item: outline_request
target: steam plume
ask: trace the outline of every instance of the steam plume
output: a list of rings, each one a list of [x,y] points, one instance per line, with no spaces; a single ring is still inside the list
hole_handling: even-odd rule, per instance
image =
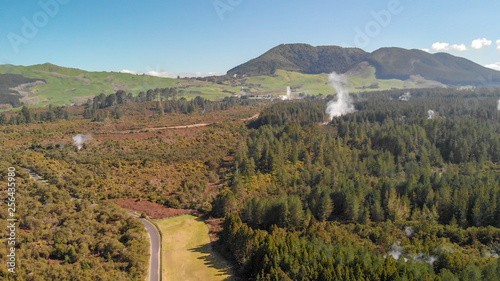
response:
[[[390,250],[388,253],[395,259],[398,260],[401,255],[403,255],[404,252],[402,247],[401,247],[399,242],[391,245]]]
[[[406,253],[402,247],[401,248],[401,243],[402,242],[398,241],[397,242],[392,244],[388,252],[388,254],[397,260],[398,260],[401,256],[406,263],[410,257],[411,258],[415,261],[421,262],[425,262],[431,265],[433,265],[434,262],[438,260],[438,257],[433,255],[429,255],[422,253],[416,254],[412,254]],[[405,227],[405,233],[409,228],[413,233],[413,230],[409,227]],[[387,258],[387,255],[384,255],[384,258]],[[408,237],[408,231],[406,234],[407,234]]]
[[[492,250],[492,251],[487,252],[485,256],[487,257],[500,258],[500,255],[496,253],[496,252]]]
[[[284,96],[282,96],[282,100],[289,100],[291,96],[291,88],[288,86],[287,85],[286,91],[286,95]]]
[[[352,100],[347,90],[342,87],[342,84],[345,83],[345,77],[334,72],[329,75],[329,81],[333,88],[336,90],[337,94],[336,98],[328,102],[327,105],[326,112],[329,116],[330,121],[335,117],[336,117],[352,113],[356,111],[352,102]]]
[[[433,265],[433,264],[438,258],[435,256],[429,256],[426,261],[428,264]]]
[[[410,227],[405,227],[405,231],[406,237],[410,238],[411,237],[413,236],[414,230]]]
[[[411,94],[408,92],[404,93],[406,94],[401,95],[398,99],[398,100],[403,101],[409,101],[410,97],[411,99]]]
[[[81,149],[83,144],[88,141],[92,139],[92,137],[90,134],[82,135],[84,134],[79,134],[73,137],[73,143],[78,149],[79,150]]]
[[[432,255],[430,256],[425,255],[427,254],[421,253],[420,254],[414,255],[413,258],[416,261],[422,261],[427,263],[431,265],[439,258],[437,257]]]
[[[498,102],[497,108],[500,112],[500,100],[498,100],[497,104]]]
[[[428,118],[426,119],[434,119],[435,115],[435,112],[432,110],[428,110]]]

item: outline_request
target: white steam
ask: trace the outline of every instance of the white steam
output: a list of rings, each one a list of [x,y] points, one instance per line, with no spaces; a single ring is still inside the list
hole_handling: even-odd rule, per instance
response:
[[[353,104],[350,95],[349,97],[349,92],[342,87],[342,84],[346,82],[345,76],[332,72],[329,76],[329,81],[333,88],[336,90],[337,94],[336,98],[328,102],[327,105],[326,112],[329,116],[330,121],[335,117],[336,117],[352,113],[356,111]]]
[[[426,119],[434,119],[436,114],[435,113],[433,110],[428,110],[428,118]]]
[[[83,135],[84,134],[79,134],[73,137],[73,143],[78,149],[79,150],[81,149],[83,144],[86,142],[91,140],[92,138],[93,137],[89,134]]]
[[[440,247],[436,248],[436,251],[438,254],[443,253],[454,253],[455,251],[454,249],[446,246],[438,246]]]
[[[485,254],[486,257],[489,257],[498,258],[496,259],[500,258],[500,255],[493,251],[490,251]]]
[[[413,236],[414,232],[414,230],[410,227],[405,227],[405,231],[406,237],[410,238],[411,237]]]
[[[500,100],[498,100],[497,104],[497,108],[500,112]]]
[[[398,100],[403,101],[409,101],[411,97],[411,96],[410,92],[406,92],[405,94],[401,95],[398,99]]]
[[[399,240],[398,243],[396,243],[392,244],[388,253],[391,256],[396,260],[397,260],[404,254],[404,250],[403,249],[400,245],[400,244]],[[407,260],[405,257],[405,261]]]
[[[406,263],[410,258],[416,261],[425,262],[431,265],[439,258],[437,256],[431,255],[429,256],[423,253],[415,254],[407,254],[401,246],[401,242],[399,241],[396,243],[392,244],[389,250],[388,254],[394,258],[396,260],[397,260],[401,257],[403,257],[403,259]],[[412,231],[408,226],[405,230],[409,229]],[[388,256],[384,256],[385,259]]]
[[[286,95],[281,97],[282,100],[290,100],[291,96],[291,89],[288,85],[286,89]]]
[[[432,255],[430,256],[425,255],[427,254],[419,253],[421,254],[414,255],[413,258],[416,261],[422,261],[427,263],[431,265],[439,258],[437,257]]]

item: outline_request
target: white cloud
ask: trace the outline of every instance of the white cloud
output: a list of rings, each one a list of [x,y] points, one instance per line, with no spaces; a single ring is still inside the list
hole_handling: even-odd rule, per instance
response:
[[[451,45],[451,49],[459,51],[466,51],[467,49],[468,48],[464,45],[466,44],[458,44],[460,45],[455,44],[453,45]]]
[[[449,50],[450,43],[446,43],[436,42],[437,43],[433,43],[431,48],[436,51]]]
[[[472,41],[471,46],[474,49],[480,49],[486,46],[491,46],[492,42],[492,41],[485,38],[480,38]]]
[[[125,73],[130,74],[139,75],[143,73],[142,71],[133,71],[125,69],[122,70],[118,72],[121,73]]]
[[[426,48],[424,48],[420,50],[428,53],[430,53],[430,49]]]
[[[500,71],[500,62],[496,62],[496,63],[485,65],[485,67],[490,68],[495,70]]]
[[[180,78],[189,77],[197,77],[218,76],[223,75],[226,73],[212,72],[205,73],[201,72],[178,72],[180,73],[173,72],[169,72],[161,70],[157,71],[150,71],[146,72],[140,71],[134,71],[125,69],[118,72],[123,73],[125,73],[137,75],[146,75],[159,77],[168,78],[177,78],[177,76],[182,77]]]
[[[448,51],[452,50],[459,51],[466,51],[467,49],[468,48],[464,45],[466,44],[456,44],[450,45],[450,43],[439,42],[435,42],[437,43],[432,44],[431,48],[436,51]]]
[[[497,50],[500,50],[500,40],[497,40],[496,42],[497,46]]]

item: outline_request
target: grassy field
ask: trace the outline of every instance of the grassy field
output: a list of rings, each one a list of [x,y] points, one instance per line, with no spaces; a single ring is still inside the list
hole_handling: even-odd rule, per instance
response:
[[[212,83],[194,80],[164,78],[145,75],[136,75],[114,72],[91,72],[78,69],[62,67],[50,64],[41,64],[43,65],[25,66],[0,65],[0,73],[7,73],[20,74],[28,78],[41,79],[45,80],[46,84],[33,87],[32,90],[41,101],[36,107],[42,107],[51,104],[55,104],[60,105],[65,104],[86,102],[88,98],[102,93],[109,94],[116,92],[119,88],[136,95],[141,91],[145,91],[149,89],[178,87],[180,85],[187,87],[183,96],[188,99],[194,98],[198,95],[211,99],[221,99],[231,94],[221,91],[232,87],[215,85]]]
[[[286,93],[286,86],[292,87],[294,93],[304,93],[310,95],[316,95],[321,94],[325,95],[334,94],[335,91],[328,82],[328,78],[329,74],[305,74],[281,70],[277,70],[275,76],[258,76],[248,78],[248,82],[257,85],[261,87],[254,87],[253,91],[280,91],[282,95]],[[368,67],[362,72],[348,75],[346,88],[350,93],[365,91],[375,91],[386,90],[394,88],[412,88],[417,86],[413,82],[394,79],[377,79],[375,75],[375,67]],[[376,84],[378,87],[368,88],[371,84]]]
[[[175,87],[175,79],[163,78],[147,76],[142,76],[113,72],[90,72],[77,69],[61,67],[50,64],[44,64],[25,67],[23,66],[0,65],[0,73],[9,73],[20,74],[26,77],[31,78],[42,79],[46,81],[46,85],[35,86],[33,89],[37,92],[41,102],[40,107],[50,103],[55,104],[68,104],[77,101],[78,97],[85,97],[104,93],[108,94],[113,93],[122,88],[137,93],[144,90],[158,88],[171,87]]]
[[[110,94],[120,89],[136,94],[149,89],[177,87],[183,91],[182,96],[189,99],[199,96],[213,100],[219,100],[234,93],[239,94],[243,89],[251,94],[258,94],[285,95],[287,86],[292,88],[293,94],[324,95],[334,94],[335,90],[328,84],[328,74],[306,74],[281,70],[277,70],[274,76],[261,76],[241,78],[237,81],[227,80],[221,83],[216,83],[204,80],[190,79],[176,79],[112,72],[90,72],[78,69],[62,67],[50,64],[27,66],[0,65],[0,73],[9,73],[20,74],[29,78],[44,79],[48,84],[36,86],[31,89],[35,96],[39,98],[39,103],[34,107],[42,107],[52,104],[58,105],[75,103],[80,104],[85,102],[90,98],[101,93]],[[414,88],[422,86],[411,80],[383,79],[377,79],[375,75],[375,67],[369,66],[361,72],[349,74],[346,89],[352,92],[385,90],[395,88]]]
[[[197,280],[206,281],[231,280],[231,276],[229,272],[227,263],[219,256],[213,252],[210,245],[209,232],[207,225],[200,219],[194,216],[188,215],[184,215],[158,221],[157,222],[163,234],[163,250],[162,255],[163,261],[163,267],[162,274],[163,280],[170,281],[182,281],[186,280],[193,281]]]

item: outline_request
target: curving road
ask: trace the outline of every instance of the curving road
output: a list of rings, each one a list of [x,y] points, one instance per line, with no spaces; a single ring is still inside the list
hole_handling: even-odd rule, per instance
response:
[[[149,281],[155,281],[160,280],[160,244],[161,240],[157,229],[152,223],[142,217],[141,220],[149,234],[150,238],[150,260],[149,277]]]
[[[145,219],[141,218],[141,220],[149,234],[151,243],[150,244],[150,256],[149,281],[160,281],[160,251],[161,253],[160,244],[161,240],[160,235],[156,227],[152,223]],[[39,182],[45,185],[47,184],[39,175],[28,169],[23,168],[24,171],[30,174],[30,175],[34,180]],[[70,198],[73,200],[78,200],[80,199],[74,198]],[[91,205],[96,205],[95,203]]]

